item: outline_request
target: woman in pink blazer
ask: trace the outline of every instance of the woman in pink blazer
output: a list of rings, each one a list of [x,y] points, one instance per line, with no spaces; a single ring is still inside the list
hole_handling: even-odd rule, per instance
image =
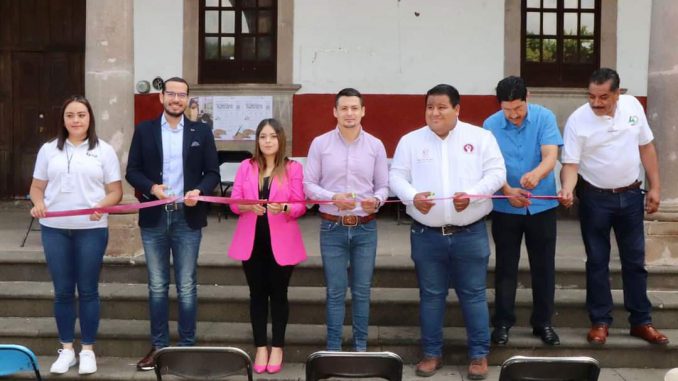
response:
[[[287,202],[304,200],[303,184],[303,167],[285,156],[285,133],[280,123],[274,119],[264,119],[259,124],[256,131],[257,140],[254,157],[242,162],[236,174],[231,197],[235,199],[251,199],[268,200],[267,204],[231,204],[231,209],[239,218],[228,254],[231,258],[243,261],[243,267],[250,290],[250,315],[255,345],[257,349],[253,369],[258,373],[278,373],[282,367],[284,340],[289,311],[287,292],[289,281],[295,265],[306,259],[306,253],[297,219],[306,212],[305,203]],[[269,298],[271,307],[272,327],[272,339],[270,355],[267,349],[267,326]]]

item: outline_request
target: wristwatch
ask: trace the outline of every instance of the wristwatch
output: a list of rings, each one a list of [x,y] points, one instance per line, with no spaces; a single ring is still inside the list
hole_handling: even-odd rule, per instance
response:
[[[288,204],[284,204],[282,209],[284,213],[287,213],[289,209],[288,206]]]

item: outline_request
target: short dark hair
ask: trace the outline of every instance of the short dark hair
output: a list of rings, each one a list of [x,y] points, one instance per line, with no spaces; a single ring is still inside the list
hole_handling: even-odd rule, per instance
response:
[[[499,102],[519,100],[525,101],[527,98],[527,88],[523,79],[519,77],[515,76],[509,76],[499,81],[496,88],[496,97]]]
[[[344,88],[337,93],[335,97],[335,108],[337,107],[339,98],[344,97],[358,97],[360,101],[361,106],[362,106],[364,105],[363,101],[363,97],[361,93],[357,90],[354,88]]]
[[[74,95],[67,98],[64,102],[61,108],[59,128],[57,130],[57,148],[61,151],[63,151],[65,142],[69,135],[68,130],[66,129],[64,117],[66,108],[73,102],[81,103],[86,107],[89,114],[89,124],[87,132],[88,146],[88,150],[94,149],[98,144],[98,139],[95,128],[95,117],[90,103],[84,96],[78,95]]]
[[[594,71],[591,75],[589,80],[589,84],[594,83],[598,85],[602,85],[608,81],[611,81],[610,87],[610,91],[616,91],[620,86],[620,78],[618,73],[614,70],[610,68],[601,68]]]
[[[439,84],[430,89],[426,94],[425,103],[427,102],[429,97],[435,95],[446,95],[449,99],[449,100],[453,107],[455,107],[460,104],[460,96],[458,90],[452,86],[447,84]]]
[[[163,82],[162,85],[162,93],[165,93],[166,88],[166,84],[169,82],[177,82],[185,84],[187,88],[187,95],[189,92],[189,87],[190,87],[187,81],[184,79],[180,77],[171,77]]]

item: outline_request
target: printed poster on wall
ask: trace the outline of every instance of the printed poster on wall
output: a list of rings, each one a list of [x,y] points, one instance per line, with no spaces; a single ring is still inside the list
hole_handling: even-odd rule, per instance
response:
[[[272,96],[201,96],[191,98],[186,112],[186,117],[191,120],[204,122],[211,127],[216,140],[254,140],[256,128],[261,119],[272,118]]]

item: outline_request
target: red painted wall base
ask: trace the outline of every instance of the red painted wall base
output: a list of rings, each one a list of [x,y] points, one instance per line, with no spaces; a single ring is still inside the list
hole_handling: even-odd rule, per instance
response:
[[[363,128],[382,140],[386,148],[388,157],[392,157],[396,146],[401,136],[424,125],[425,95],[377,94],[365,94],[364,99],[366,114],[362,121]],[[336,122],[332,112],[334,104],[334,94],[304,94],[293,96],[293,118],[294,122],[292,156],[306,156],[313,138],[336,127]],[[499,106],[494,95],[462,95],[461,103],[460,120],[480,126],[487,117],[498,110]],[[156,118],[162,111],[162,106],[158,98],[158,94],[135,94],[135,124],[145,120]],[[638,97],[641,103],[646,107],[647,97]]]

